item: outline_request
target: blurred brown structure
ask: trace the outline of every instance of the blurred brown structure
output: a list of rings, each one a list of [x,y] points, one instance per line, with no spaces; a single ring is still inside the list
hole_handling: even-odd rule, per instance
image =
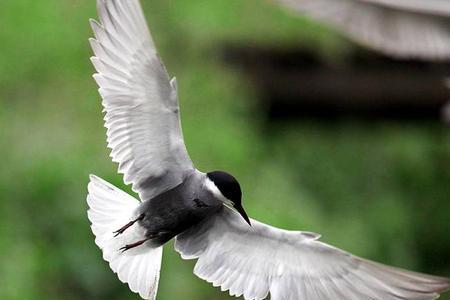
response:
[[[226,46],[224,53],[225,61],[241,69],[256,86],[270,119],[279,119],[299,116],[332,119],[343,117],[350,117],[370,119],[425,119],[439,120],[443,107],[450,97],[450,93],[443,78],[450,76],[450,63],[426,62],[418,60],[398,60],[359,48],[337,63],[329,61],[310,51],[303,49],[274,50],[256,46],[247,48],[236,46]]]

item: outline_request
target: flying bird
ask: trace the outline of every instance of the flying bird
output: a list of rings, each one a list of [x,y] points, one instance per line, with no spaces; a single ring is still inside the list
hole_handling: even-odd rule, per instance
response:
[[[124,180],[139,196],[139,200],[94,175],[90,177],[87,201],[89,206],[88,215],[97,245],[101,248],[104,258],[122,282],[144,299],[156,299],[163,247],[168,240],[175,239],[175,249],[185,259],[197,259],[194,274],[234,296],[242,296],[246,299],[264,299],[270,293],[272,300],[325,299],[343,300],[356,299],[394,300],[399,299],[434,299],[449,287],[449,279],[407,271],[366,260],[321,242],[317,233],[278,229],[249,218],[243,208],[241,187],[233,176],[222,171],[204,173],[196,169],[188,155],[184,142],[181,128],[176,79],[171,79],[157,53],[138,0],[97,0],[100,22],[90,21],[96,37],[89,40],[95,55],[91,60],[97,72],[94,77],[98,85],[104,108],[108,147],[112,149],[111,158],[119,164],[119,172],[124,174]]]
[[[446,0],[274,0],[277,2],[301,14],[318,20],[330,25],[359,44],[397,58],[413,58],[425,60],[450,60],[450,1]]]

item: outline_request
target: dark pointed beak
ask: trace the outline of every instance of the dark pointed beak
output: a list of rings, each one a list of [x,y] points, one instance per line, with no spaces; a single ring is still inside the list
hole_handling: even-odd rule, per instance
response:
[[[251,226],[251,223],[249,218],[247,214],[242,206],[243,205],[237,204],[235,205],[234,206],[234,207],[247,223]]]

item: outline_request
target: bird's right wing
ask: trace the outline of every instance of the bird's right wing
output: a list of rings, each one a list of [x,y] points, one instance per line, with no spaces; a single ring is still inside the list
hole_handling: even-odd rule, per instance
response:
[[[114,161],[119,163],[119,172],[124,174],[124,183],[131,183],[133,190],[139,194],[141,200],[147,200],[181,183],[189,172],[194,168],[186,150],[181,129],[176,81],[170,79],[162,62],[158,56],[142,10],[138,0],[97,0],[97,5],[100,23],[90,20],[96,39],[89,39],[95,55],[91,59],[97,71],[94,77],[98,84],[105,113],[105,126],[107,127],[108,147],[112,149],[111,155]]]
[[[333,26],[352,39],[361,44],[395,57],[441,60],[450,60],[450,1],[444,0],[273,0],[305,15],[317,19]]]
[[[387,266],[363,259],[318,241],[319,235],[303,232],[286,231],[252,220],[252,228],[245,223],[242,218],[228,209],[224,209],[213,217],[177,237],[175,247],[184,259],[198,259],[194,271],[196,275],[216,286],[220,286],[223,291],[229,290],[230,295],[243,296],[245,300],[264,299],[270,291],[271,300],[297,300],[301,299],[316,300],[370,300],[391,300],[410,299],[421,300],[436,299],[438,294],[449,288],[449,279],[416,273]]]

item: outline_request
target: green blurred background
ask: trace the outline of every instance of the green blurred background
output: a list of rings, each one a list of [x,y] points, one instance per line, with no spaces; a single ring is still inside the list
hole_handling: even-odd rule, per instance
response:
[[[252,217],[279,227],[321,232],[324,241],[371,259],[424,272],[450,276],[450,129],[436,121],[406,122],[385,121],[369,122],[347,118],[331,124],[317,120],[293,120],[267,124],[257,93],[245,77],[221,59],[220,48],[225,41],[246,45],[255,44],[287,49],[300,43],[331,59],[348,50],[349,43],[325,27],[292,15],[265,0],[164,0],[148,1],[143,4],[156,43],[169,71],[178,77],[183,127],[188,150],[197,167],[205,171],[219,169],[227,170],[241,181],[246,209]],[[128,191],[110,158],[105,140],[100,101],[92,76],[93,70],[88,59],[91,55],[87,40],[92,35],[87,20],[96,16],[95,0],[0,0],[0,155],[2,160],[0,174],[0,299],[138,299],[109,269],[94,242],[86,215],[86,188],[89,173],[94,173]],[[165,248],[158,299],[230,299],[230,297],[192,275],[193,262],[182,261],[169,243]]]

